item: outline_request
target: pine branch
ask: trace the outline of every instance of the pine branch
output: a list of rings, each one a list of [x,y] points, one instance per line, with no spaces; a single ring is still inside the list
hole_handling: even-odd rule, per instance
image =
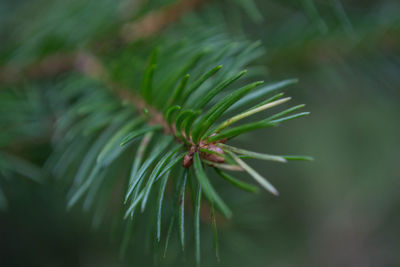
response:
[[[213,184],[207,171],[211,166],[224,180],[245,191],[256,192],[255,187],[229,175],[225,171],[245,172],[263,187],[275,195],[279,195],[274,186],[246,163],[246,158],[286,162],[300,157],[277,156],[254,152],[226,145],[230,140],[252,130],[276,126],[286,121],[309,114],[304,112],[293,114],[301,105],[276,112],[264,119],[235,126],[232,125],[261,112],[270,112],[291,99],[279,94],[269,97],[271,93],[294,82],[290,80],[264,85],[262,80],[243,85],[244,67],[263,53],[258,42],[252,43],[242,40],[235,41],[216,30],[211,35],[209,30],[196,32],[190,27],[190,36],[182,29],[182,34],[187,37],[185,44],[174,42],[160,49],[155,48],[149,58],[143,74],[133,65],[136,61],[131,58],[125,63],[125,52],[132,55],[128,47],[119,49],[120,54],[114,55],[111,60],[101,60],[89,51],[81,51],[64,56],[56,55],[38,62],[29,69],[17,71],[13,79],[20,75],[43,77],[64,72],[69,73],[58,84],[58,91],[50,95],[52,102],[57,103],[54,107],[55,120],[52,141],[55,149],[44,166],[52,175],[72,182],[68,197],[68,209],[83,201],[84,210],[96,209],[96,225],[104,215],[106,203],[110,201],[113,188],[125,183],[125,194],[121,202],[121,216],[127,224],[121,252],[125,252],[132,230],[132,220],[140,212],[155,224],[154,235],[156,242],[160,242],[162,234],[163,207],[168,183],[175,183],[175,194],[170,227],[167,234],[166,247],[169,240],[174,222],[178,222],[181,247],[186,244],[184,204],[186,189],[191,187],[195,214],[195,228],[196,260],[200,262],[200,205],[210,205],[215,241],[217,243],[216,218],[214,208],[228,219],[232,212]],[[123,30],[125,40],[134,41],[131,36],[148,38],[175,21],[184,13],[195,8],[205,1],[189,1],[152,13]],[[156,214],[142,213],[152,205],[158,206]],[[142,77],[141,81],[132,81],[132,74]],[[158,191],[154,193],[157,183],[161,184]],[[241,78],[241,86],[235,86]],[[215,247],[218,256],[218,243]],[[80,73],[69,72],[73,69]],[[205,201],[201,202],[203,194]]]
[[[89,139],[97,138],[86,158],[91,159],[91,163],[83,162],[75,177],[69,198],[69,207],[73,206],[86,196],[94,186],[95,181],[109,172],[112,166],[118,163],[116,159],[138,139],[143,138],[144,142],[140,145],[132,167],[125,197],[124,219],[128,219],[137,213],[138,206],[143,213],[153,195],[153,188],[158,181],[164,181],[173,173],[177,178],[176,185],[181,199],[187,183],[178,182],[184,178],[181,164],[186,169],[185,173],[193,178],[191,183],[198,184],[210,205],[215,205],[218,211],[228,218],[232,215],[229,208],[213,186],[207,173],[208,166],[215,168],[221,177],[241,189],[252,192],[256,191],[254,187],[224,173],[223,170],[245,171],[263,187],[277,196],[277,191],[273,185],[244,162],[243,158],[253,158],[283,162],[296,158],[275,156],[253,152],[225,145],[228,140],[250,130],[275,125],[300,115],[289,115],[299,107],[290,108],[257,122],[230,128],[233,123],[286,102],[291,98],[282,98],[283,94],[278,94],[254,105],[255,98],[250,93],[265,95],[291,83],[281,82],[258,88],[263,82],[257,82],[232,90],[225,95],[218,94],[245,72],[234,70],[241,75],[225,72],[221,66],[209,67],[214,62],[207,62],[207,58],[203,59],[206,63],[198,71],[197,78],[188,83],[187,76],[180,71],[178,76],[172,75],[168,65],[157,65],[157,53],[153,53],[149,58],[141,88],[127,88],[113,80],[99,60],[88,54],[80,63],[80,72],[97,80],[121,100],[116,102],[128,102],[128,105],[101,116],[114,118],[105,125],[106,129],[101,132],[99,137],[93,134],[89,134]],[[75,106],[69,107],[70,112],[76,110],[76,126],[80,125],[79,121],[83,121],[83,133],[90,125],[90,118],[97,115],[96,103],[93,103],[92,94],[85,92],[82,101],[78,101]],[[206,103],[201,107],[207,111],[197,111],[185,106],[187,100],[195,94],[208,95],[217,88],[217,93],[211,93],[210,101],[215,98],[215,103]],[[245,104],[253,107],[221,122],[222,116],[241,100],[246,100]],[[179,216],[180,228],[181,243],[184,244],[183,209],[181,205],[175,216]],[[82,136],[77,131],[68,141],[79,145],[82,141]],[[169,101],[157,102],[158,98],[171,91],[180,92],[172,95]],[[171,81],[164,81],[161,76],[158,84],[153,75],[161,72],[167,78],[173,77]],[[108,95],[100,98],[100,102],[109,105],[111,100]],[[157,240],[160,240],[160,225],[156,230]],[[191,62],[190,56],[184,54],[179,56]],[[99,95],[99,89],[92,89],[94,94]],[[83,93],[78,90],[74,99]],[[165,190],[167,185],[163,184],[160,190]],[[62,127],[66,130],[72,127],[67,125]],[[62,125],[63,116],[57,125]],[[85,85],[82,89],[94,87]],[[193,55],[197,51],[188,50]],[[195,69],[192,65],[187,71]],[[165,194],[159,191],[158,196]],[[158,215],[158,221],[163,217]],[[212,54],[208,58],[215,58]],[[63,164],[67,164],[63,158]]]

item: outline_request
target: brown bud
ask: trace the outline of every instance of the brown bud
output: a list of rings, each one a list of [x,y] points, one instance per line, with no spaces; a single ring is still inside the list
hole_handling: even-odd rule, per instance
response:
[[[201,156],[205,159],[212,162],[219,163],[224,163],[225,161],[223,157],[213,154],[202,152],[201,151]],[[213,144],[210,144],[203,147],[208,150],[213,151],[220,154],[224,154],[224,151],[219,147]]]
[[[190,168],[192,166],[193,162],[193,155],[189,153],[184,156],[184,157],[182,166],[186,168]]]

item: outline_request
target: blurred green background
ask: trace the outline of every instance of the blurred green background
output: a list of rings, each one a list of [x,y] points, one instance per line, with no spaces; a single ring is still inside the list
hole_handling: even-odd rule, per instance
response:
[[[211,226],[202,225],[202,261],[204,266],[400,266],[400,215],[400,118],[400,0],[346,0],[294,1],[260,0],[255,2],[263,19],[259,20],[258,13],[250,10],[250,15],[226,1],[224,12],[236,14],[227,18],[232,32],[239,31],[254,40],[261,39],[267,53],[256,61],[267,68],[267,81],[297,77],[300,82],[284,91],[298,103],[305,103],[312,116],[294,121],[280,127],[249,134],[237,144],[258,151],[280,154],[305,154],[314,156],[315,162],[298,162],[281,165],[273,163],[250,162],[280,190],[280,197],[274,198],[263,192],[254,196],[229,187],[221,194],[235,211],[232,220],[219,222],[221,262],[217,264],[213,252]],[[9,210],[0,212],[0,266],[145,266],[153,264],[153,254],[143,252],[143,241],[135,240],[136,250],[125,260],[118,260],[119,242],[110,239],[110,225],[104,225],[97,231],[90,227],[90,216],[79,211],[66,212],[64,196],[56,182],[40,185],[23,181],[15,181],[7,185]],[[14,16],[30,16],[36,19],[46,1],[37,1],[37,11],[28,12],[26,6],[33,7],[22,1],[4,1],[1,5],[3,30],[0,36],[4,41],[0,61],[27,59],[30,52],[22,46],[18,50],[13,49],[12,40],[24,40],[23,30],[29,27],[42,27],[27,17],[17,26]],[[103,29],[113,27],[112,7],[117,5],[111,1],[102,0],[97,5],[93,0],[83,8],[75,7],[84,17],[99,10],[103,10],[88,30],[100,35]],[[193,254],[190,246],[182,256],[176,243],[171,246],[171,252],[160,265],[178,266],[193,265]],[[73,36],[62,48],[66,50],[73,46],[74,40],[85,43],[85,34]],[[69,5],[61,1],[52,3],[54,9]],[[52,40],[48,45],[58,46],[57,40]],[[56,26],[48,24],[49,31]],[[31,37],[26,42],[35,42]]]

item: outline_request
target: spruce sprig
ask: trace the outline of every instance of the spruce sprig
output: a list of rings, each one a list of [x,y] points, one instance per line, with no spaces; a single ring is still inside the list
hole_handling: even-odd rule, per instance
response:
[[[53,150],[45,165],[46,170],[69,185],[67,196],[67,207],[71,209],[81,203],[85,211],[93,213],[93,223],[96,227],[106,217],[107,209],[120,210],[119,217],[124,221],[121,255],[126,254],[136,221],[146,217],[148,239],[164,245],[165,253],[174,229],[178,232],[180,245],[185,249],[188,237],[185,230],[189,226],[186,222],[188,202],[192,200],[196,262],[200,263],[200,223],[209,219],[202,217],[201,209],[209,205],[216,254],[218,259],[217,211],[229,219],[232,215],[229,203],[220,196],[220,191],[216,186],[208,169],[214,169],[217,175],[239,189],[254,193],[258,191],[258,187],[233,177],[229,172],[234,170],[236,176],[245,172],[264,188],[274,194],[279,194],[274,186],[244,161],[249,158],[281,162],[310,158],[304,157],[271,155],[230,146],[230,141],[256,129],[274,127],[286,121],[309,114],[305,112],[294,113],[304,105],[278,110],[279,106],[291,100],[282,93],[275,94],[280,89],[297,81],[293,79],[263,85],[263,81],[249,82],[249,73],[244,69],[264,52],[259,42],[250,42],[242,38],[235,41],[217,27],[195,32],[189,27],[178,39],[183,41],[169,43],[169,39],[158,38],[155,43],[164,43],[164,46],[154,48],[146,64],[141,65],[141,48],[137,43],[117,50],[112,56],[96,55],[89,53],[78,54],[80,73],[67,72],[55,83],[56,91],[47,92],[53,121],[51,138]],[[269,113],[265,119],[247,122],[254,114]],[[116,207],[115,195],[122,188],[124,192]]]
[[[279,106],[290,101],[290,97],[283,97],[282,93],[271,96],[276,91],[294,82],[290,80],[263,85],[262,80],[239,86],[234,86],[245,77],[246,71],[238,69],[248,62],[244,59],[257,51],[257,47],[246,42],[237,44],[246,48],[243,53],[236,54],[228,49],[222,55],[219,48],[228,41],[222,38],[221,44],[208,48],[207,52],[187,49],[171,56],[165,53],[169,48],[157,48],[150,57],[139,88],[127,89],[128,84],[119,85],[111,80],[94,81],[83,77],[72,77],[77,88],[74,94],[61,89],[62,98],[71,105],[57,119],[54,139],[61,138],[55,151],[62,151],[53,155],[55,162],[64,162],[70,165],[75,174],[71,174],[72,186],[68,195],[68,207],[73,207],[77,202],[92,203],[104,194],[105,180],[110,179],[116,184],[125,181],[125,194],[122,202],[123,218],[129,224],[140,217],[135,214],[144,212],[156,204],[157,208],[154,232],[155,242],[161,242],[166,213],[165,206],[169,197],[168,184],[175,183],[174,212],[170,216],[165,247],[166,251],[173,227],[176,223],[182,250],[185,246],[185,203],[189,198],[185,193],[190,186],[197,188],[192,199],[195,210],[195,245],[200,245],[198,220],[202,220],[198,211],[200,205],[211,205],[215,241],[217,236],[214,208],[228,219],[233,215],[228,205],[219,194],[207,171],[211,166],[220,177],[240,189],[254,193],[258,191],[255,186],[233,177],[225,171],[247,172],[261,187],[278,196],[277,189],[244,161],[251,158],[285,163],[293,159],[310,159],[306,157],[269,155],[227,145],[231,140],[253,130],[276,126],[288,120],[307,115],[307,112],[294,113],[305,105],[278,110]],[[71,154],[67,161],[62,147],[77,146],[86,142],[87,149],[82,162],[76,162]],[[270,112],[265,119],[238,124],[256,114]],[[183,67],[177,71],[164,62],[179,59]],[[192,41],[188,46],[202,47],[210,41],[206,39]],[[224,68],[222,63],[240,61],[234,69]],[[125,235],[132,235],[130,226],[125,229]],[[198,247],[196,249],[196,261],[200,260]],[[199,203],[202,194],[205,199]]]

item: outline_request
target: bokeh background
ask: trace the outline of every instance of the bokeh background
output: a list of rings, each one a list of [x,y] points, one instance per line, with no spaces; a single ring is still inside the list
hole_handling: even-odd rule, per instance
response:
[[[279,154],[305,154],[314,156],[315,162],[295,162],[284,165],[254,161],[253,165],[276,185],[280,192],[278,199],[265,193],[250,195],[233,188],[227,188],[222,194],[233,209],[235,215],[231,221],[221,221],[219,230],[221,254],[221,262],[217,264],[213,252],[211,226],[202,225],[202,261],[205,266],[400,266],[400,260],[400,60],[400,2],[396,0],[309,0],[299,1],[257,0],[257,9],[236,7],[234,1],[226,1],[215,7],[221,9],[232,32],[243,34],[253,40],[261,40],[266,50],[265,55],[255,61],[266,68],[266,80],[272,81],[289,78],[299,78],[299,83],[284,90],[297,103],[305,103],[312,116],[287,123],[280,127],[249,134],[237,144],[256,150]],[[119,259],[119,243],[110,237],[111,225],[104,225],[96,231],[91,228],[89,215],[77,210],[66,212],[63,191],[53,182],[40,185],[22,180],[6,184],[9,208],[0,212],[0,266],[151,266],[155,262],[152,253],[143,252],[144,243],[140,240],[135,241],[136,248],[125,260]],[[1,45],[0,62],[31,60],[40,53],[46,54],[55,49],[67,50],[85,43],[118,25],[132,6],[126,1],[92,0],[70,1],[6,1],[0,3]],[[171,255],[157,264],[175,266],[193,265],[193,255],[191,246],[182,256],[176,243],[171,246]],[[161,1],[148,1],[148,9],[165,4]],[[53,13],[46,19],[39,19],[44,12]],[[37,155],[38,161],[46,155],[43,149]],[[83,25],[84,30],[70,31]]]

